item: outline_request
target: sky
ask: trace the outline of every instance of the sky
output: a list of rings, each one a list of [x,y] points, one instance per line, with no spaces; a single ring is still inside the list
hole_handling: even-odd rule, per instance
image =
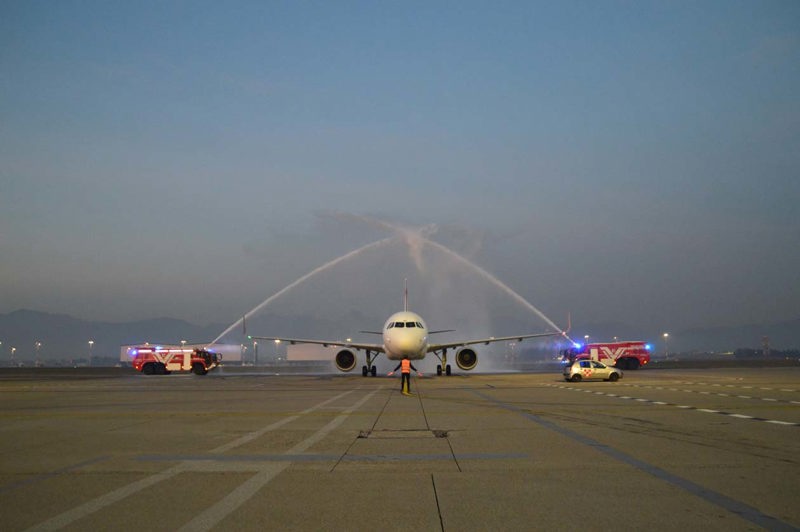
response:
[[[795,1],[421,2],[127,2],[61,1],[0,1],[0,313],[24,308],[113,322],[167,316],[198,323],[230,323],[301,276],[363,245],[395,235],[374,220],[412,228],[428,227],[427,235],[492,275],[557,322],[619,322],[653,330],[774,322],[800,318],[800,3]],[[379,253],[364,257],[363,275],[349,275],[346,263],[330,271],[326,282],[341,288],[400,288],[409,263],[393,269]],[[299,291],[291,305],[316,309],[319,294]],[[345,290],[332,305],[337,312],[355,309]],[[445,260],[430,246],[425,255],[431,264]]]

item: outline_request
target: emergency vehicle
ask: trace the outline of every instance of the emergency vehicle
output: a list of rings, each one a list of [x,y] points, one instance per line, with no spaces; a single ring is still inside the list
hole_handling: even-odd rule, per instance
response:
[[[153,346],[138,346],[130,349],[132,367],[146,375],[165,375],[175,371],[190,371],[196,375],[204,375],[221,364],[221,355],[199,348],[195,349]]]
[[[601,343],[591,343],[584,345],[579,344],[562,352],[562,359],[570,364],[578,360],[593,360],[625,370],[635,370],[649,363],[651,358],[650,353],[652,346],[644,342],[638,341],[627,341],[623,342]]]

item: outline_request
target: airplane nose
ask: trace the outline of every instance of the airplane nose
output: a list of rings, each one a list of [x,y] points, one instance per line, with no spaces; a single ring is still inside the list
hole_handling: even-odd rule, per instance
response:
[[[395,343],[395,347],[401,351],[406,352],[411,352],[417,350],[419,347],[419,343],[416,339],[412,338],[401,338]]]

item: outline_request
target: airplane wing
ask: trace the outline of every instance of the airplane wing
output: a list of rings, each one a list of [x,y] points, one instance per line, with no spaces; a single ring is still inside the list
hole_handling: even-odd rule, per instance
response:
[[[427,350],[429,352],[434,352],[439,350],[478,344],[483,344],[487,345],[491,343],[505,341],[516,341],[520,342],[524,339],[533,338],[553,336],[561,336],[565,334],[564,332],[552,332],[548,333],[542,333],[522,335],[501,337],[494,337],[483,339],[448,343],[434,344],[429,344]]]
[[[377,353],[383,353],[385,350],[382,344],[358,343],[352,342],[330,341],[277,337],[248,336],[249,339],[258,340],[278,341],[288,343],[291,345],[300,344],[312,344],[321,345],[325,347],[331,346],[338,347],[344,347],[357,350],[366,350]]]

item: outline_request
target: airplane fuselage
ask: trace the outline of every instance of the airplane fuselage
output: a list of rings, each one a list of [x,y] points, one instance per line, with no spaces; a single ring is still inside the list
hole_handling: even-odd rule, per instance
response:
[[[404,359],[417,360],[423,359],[427,353],[428,343],[428,330],[424,321],[418,314],[408,311],[402,311],[394,314],[387,319],[382,332],[383,340],[383,345],[387,359],[392,360],[400,360]]]

